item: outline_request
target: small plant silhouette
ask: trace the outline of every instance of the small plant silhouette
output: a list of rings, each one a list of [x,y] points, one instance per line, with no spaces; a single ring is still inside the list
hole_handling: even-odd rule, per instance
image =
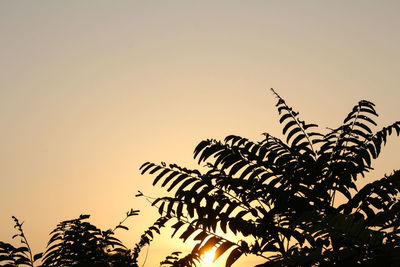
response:
[[[129,230],[123,224],[127,218],[138,214],[139,211],[132,209],[126,213],[126,217],[112,230],[103,231],[86,221],[90,216],[82,214],[79,218],[60,222],[54,230],[50,234],[51,236],[47,246],[47,250],[32,257],[31,249],[23,232],[21,223],[14,216],[15,226],[19,233],[13,237],[20,237],[23,245],[17,248],[8,243],[0,242],[0,266],[20,266],[27,265],[33,267],[35,262],[41,258],[42,264],[37,266],[49,267],[52,266],[86,266],[109,267],[137,267],[137,259],[130,250],[123,245],[120,240],[113,236],[116,229],[122,229]]]
[[[146,162],[140,168],[142,174],[148,173],[155,176],[153,186],[159,183],[169,191],[173,191],[175,195],[157,198],[152,202],[164,220],[173,221],[173,236],[178,235],[184,242],[190,238],[198,242],[191,253],[181,259],[176,251],[165,259],[163,266],[196,266],[202,253],[216,247],[214,261],[224,254],[229,252],[226,263],[228,267],[244,254],[253,254],[265,258],[265,263],[258,266],[293,266],[336,265],[376,265],[385,266],[397,264],[400,259],[399,224],[400,171],[395,172],[359,189],[355,182],[371,169],[371,161],[379,156],[382,147],[393,133],[400,134],[400,121],[396,122],[374,133],[371,129],[376,126],[374,119],[378,116],[373,103],[363,100],[356,105],[344,120],[342,125],[325,133],[317,132],[317,124],[309,124],[301,120],[296,112],[271,88],[278,101],[276,105],[280,116],[285,141],[265,133],[263,140],[257,143],[236,135],[227,136],[224,141],[210,139],[200,142],[194,151],[194,158],[205,165],[206,171],[192,170],[172,164]],[[246,240],[232,241],[217,234],[217,229],[246,237]],[[337,204],[337,195],[345,199],[343,204]]]
[[[41,257],[41,253],[34,256],[32,256],[32,252],[26,237],[24,233],[22,228],[23,222],[21,224],[15,216],[11,216],[15,223],[14,227],[19,232],[13,236],[13,239],[19,238],[22,246],[18,247],[14,247],[14,246],[8,243],[2,242],[0,240],[0,266],[18,266],[22,265],[33,266],[34,262]]]

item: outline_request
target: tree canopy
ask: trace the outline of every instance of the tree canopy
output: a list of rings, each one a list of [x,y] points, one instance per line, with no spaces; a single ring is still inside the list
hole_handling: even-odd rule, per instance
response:
[[[353,264],[359,265],[394,264],[400,261],[399,234],[399,211],[400,171],[395,172],[360,188],[356,182],[372,169],[371,162],[378,157],[389,136],[394,133],[399,137],[400,129],[399,121],[374,132],[375,120],[378,115],[372,102],[361,100],[353,108],[340,126],[325,133],[319,132],[316,124],[307,123],[299,118],[299,114],[286,104],[284,99],[271,89],[276,97],[284,141],[265,132],[263,140],[256,142],[234,135],[227,136],[223,141],[212,139],[201,141],[193,151],[199,165],[205,165],[205,170],[190,169],[171,164],[147,162],[141,166],[141,174],[149,173],[155,176],[153,185],[159,184],[174,195],[157,198],[152,204],[157,207],[161,218],[173,222],[173,234],[184,240],[192,239],[198,242],[189,255],[182,257],[174,252],[162,263],[166,266],[196,266],[202,254],[212,248],[216,248],[214,261],[225,253],[230,253],[225,264],[229,267],[244,254],[253,254],[265,258],[265,263],[258,266],[271,266]],[[246,237],[238,241],[228,240],[216,230]],[[337,201],[339,194],[343,200]]]

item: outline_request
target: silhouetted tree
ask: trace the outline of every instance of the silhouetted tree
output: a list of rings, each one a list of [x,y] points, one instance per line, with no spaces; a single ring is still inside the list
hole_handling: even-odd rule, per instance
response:
[[[193,153],[199,164],[205,164],[205,171],[187,169],[173,164],[156,164],[148,162],[141,166],[142,174],[147,173],[155,175],[153,185],[160,184],[175,195],[157,198],[152,204],[157,207],[162,218],[166,221],[173,221],[173,235],[178,235],[184,242],[190,238],[198,242],[190,254],[182,258],[175,252],[162,263],[166,266],[195,266],[201,254],[216,246],[215,260],[225,253],[230,252],[225,266],[231,266],[242,254],[254,254],[265,258],[264,266],[359,265],[385,266],[398,264],[400,257],[399,227],[400,201],[400,172],[396,171],[359,189],[355,182],[371,169],[371,160],[377,158],[389,135],[393,133],[400,134],[400,121],[396,122],[374,133],[372,129],[376,124],[374,120],[377,116],[373,103],[362,100],[350,112],[340,127],[321,133],[316,131],[317,124],[309,124],[301,120],[298,114],[271,88],[278,101],[276,105],[280,116],[285,141],[265,133],[262,141],[256,143],[236,135],[227,136],[223,142],[211,139],[200,142]],[[234,242],[216,233],[218,228],[223,232],[243,235],[247,239]],[[343,196],[339,204],[338,195]]]
[[[87,215],[82,215],[77,219],[64,221],[58,224],[56,228],[51,233],[51,237],[48,243],[48,248],[43,256],[43,266],[96,266],[100,267],[117,266],[138,266],[133,264],[133,261],[129,251],[117,238],[113,237],[113,230],[102,231],[95,226],[84,220],[90,217]],[[118,226],[125,228],[127,226]]]
[[[51,237],[48,243],[46,253],[39,253],[32,257],[31,250],[22,229],[22,224],[14,216],[15,227],[19,232],[14,237],[20,237],[22,246],[17,248],[10,244],[4,242],[0,242],[0,266],[24,266],[22,265],[34,266],[34,262],[41,258],[43,267],[58,266],[86,266],[109,267],[137,267],[137,257],[128,249],[122,244],[120,240],[114,237],[114,231],[119,228],[129,230],[123,223],[127,218],[138,214],[138,210],[131,210],[126,213],[126,218],[122,221],[112,230],[103,231],[85,220],[89,218],[89,215],[82,215],[76,219],[60,222],[54,230],[50,233]]]

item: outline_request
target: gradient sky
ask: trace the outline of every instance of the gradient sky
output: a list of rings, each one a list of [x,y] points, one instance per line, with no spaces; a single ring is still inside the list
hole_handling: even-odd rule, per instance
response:
[[[12,214],[25,221],[24,228],[35,253],[44,250],[50,232],[59,221],[74,218],[86,213],[91,214],[91,222],[104,229],[114,227],[130,208],[141,209],[141,214],[126,223],[132,230],[116,234],[130,248],[158,214],[144,199],[133,198],[138,189],[152,196],[163,196],[166,190],[151,186],[153,177],[140,175],[138,167],[146,161],[175,163],[196,168],[192,155],[195,144],[206,138],[222,139],[229,134],[238,134],[254,140],[261,140],[263,131],[281,137],[274,97],[268,89],[274,87],[300,114],[302,119],[319,124],[322,128],[339,126],[352,107],[362,98],[376,103],[381,127],[400,119],[400,49],[400,1],[323,1],[102,1],[9,1],[0,1],[0,204],[0,241],[10,241],[13,234]],[[399,168],[400,138],[391,138],[380,159],[375,162],[375,169],[363,184]],[[176,241],[170,242],[169,233],[165,232],[151,246],[147,266],[155,266],[172,251],[190,249]],[[242,259],[238,265],[245,266],[251,259]]]

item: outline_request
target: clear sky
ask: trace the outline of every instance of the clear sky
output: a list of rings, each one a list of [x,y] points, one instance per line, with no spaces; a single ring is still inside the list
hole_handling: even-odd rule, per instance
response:
[[[400,15],[400,1],[345,0],[341,1],[127,1],[0,1],[0,241],[10,241],[13,234],[12,214],[25,221],[24,228],[35,253],[44,250],[50,232],[59,221],[78,217],[82,212],[91,214],[91,222],[104,229],[114,227],[130,208],[141,209],[141,215],[130,220],[127,225],[133,230],[118,235],[130,248],[158,215],[145,200],[133,198],[138,189],[152,196],[164,196],[164,189],[151,187],[153,177],[140,175],[138,168],[145,161],[176,163],[195,168],[192,152],[196,144],[207,137],[221,139],[231,133],[261,141],[263,131],[280,137],[281,133],[273,95],[266,89],[273,87],[299,112],[302,119],[319,124],[322,128],[338,126],[357,101],[364,99],[374,102],[381,117],[378,121],[381,127],[400,119]],[[366,182],[399,168],[400,138],[392,138],[375,165],[376,169]],[[151,245],[147,266],[155,266],[172,251],[188,248],[170,240],[167,231]],[[247,265],[244,258],[239,265]]]

